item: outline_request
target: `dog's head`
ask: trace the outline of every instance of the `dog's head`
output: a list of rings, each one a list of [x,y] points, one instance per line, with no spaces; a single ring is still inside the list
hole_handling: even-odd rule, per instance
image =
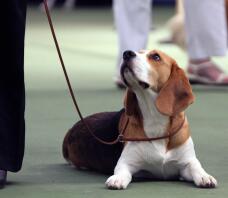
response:
[[[127,96],[125,101],[126,113],[129,115],[133,114],[136,108],[137,104],[137,100],[134,92],[138,91],[143,92],[155,92],[157,95],[155,103],[157,110],[164,115],[173,116],[185,110],[194,100],[194,98],[191,87],[187,78],[183,70],[177,65],[176,61],[164,53],[158,50],[146,51],[143,50],[138,52],[128,51],[123,52],[123,59],[121,67],[121,75],[122,79],[128,88],[127,92]]]

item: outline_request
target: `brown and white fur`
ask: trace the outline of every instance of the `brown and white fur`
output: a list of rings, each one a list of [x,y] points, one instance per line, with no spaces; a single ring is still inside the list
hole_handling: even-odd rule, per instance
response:
[[[111,189],[126,189],[132,179],[133,175],[141,170],[149,171],[155,178],[165,180],[182,178],[187,181],[193,181],[197,187],[201,187],[212,188],[217,186],[217,181],[203,169],[195,154],[193,142],[190,135],[188,120],[186,118],[184,124],[177,134],[169,138],[165,139],[148,142],[128,142],[124,144],[122,148],[117,147],[107,155],[105,146],[99,149],[98,146],[102,144],[95,141],[91,142],[93,138],[87,136],[83,138],[83,133],[80,131],[82,127],[73,127],[68,133],[64,141],[63,149],[65,158],[79,168],[84,167],[102,172],[106,172],[112,166],[105,166],[104,163],[108,162],[112,157],[117,156],[117,163],[114,169],[114,174],[107,179],[106,186]],[[121,114],[119,122],[119,131],[123,128],[126,118],[130,119],[125,135],[129,137],[157,137],[166,135],[167,131],[172,131],[180,125],[184,118],[184,111],[194,100],[194,98],[190,84],[184,72],[172,58],[160,51],[156,50],[150,51],[142,51],[138,52],[128,51],[124,52],[121,70],[121,75],[127,87],[125,102],[125,112]],[[100,156],[100,152],[104,157],[96,160],[96,156]],[[94,145],[92,150],[88,148],[90,144]],[[79,134],[77,138],[68,138],[75,135]],[[88,121],[91,125],[93,119],[89,118]],[[82,145],[79,149],[78,145]],[[116,152],[117,150],[122,152]]]

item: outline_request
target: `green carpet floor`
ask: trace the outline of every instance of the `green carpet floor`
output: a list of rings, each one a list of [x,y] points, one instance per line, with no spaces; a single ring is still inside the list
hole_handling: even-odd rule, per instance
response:
[[[104,183],[107,176],[89,172],[80,172],[67,165],[61,155],[61,144],[66,131],[78,120],[71,101],[57,56],[46,19],[44,14],[35,9],[28,9],[26,40],[25,70],[27,93],[26,118],[26,149],[23,168],[18,174],[9,173],[9,183],[4,190],[0,191],[0,198],[69,198],[92,198],[123,197],[186,198],[209,197],[224,198],[228,196],[228,117],[227,113],[228,105],[228,88],[214,87],[207,88],[200,86],[194,87],[196,102],[189,108],[187,112],[197,153],[199,158],[206,170],[217,178],[220,186],[216,189],[199,189],[190,184],[183,182],[160,182],[156,181],[132,183],[126,191],[112,191],[105,189]],[[116,89],[112,79],[115,70],[117,47],[117,40],[112,18],[112,10],[97,10],[81,9],[74,12],[66,12],[59,10],[53,11],[53,19],[67,68],[82,111],[84,115],[102,111],[117,110],[121,109],[124,92]],[[155,8],[153,18],[156,30],[151,32],[148,48],[158,48],[173,56],[182,67],[186,66],[187,57],[185,53],[173,45],[163,46],[156,44],[158,40],[169,34],[164,26],[167,19],[172,15],[174,10],[170,8]],[[224,64],[224,69],[228,70],[227,58],[216,58],[217,63]]]

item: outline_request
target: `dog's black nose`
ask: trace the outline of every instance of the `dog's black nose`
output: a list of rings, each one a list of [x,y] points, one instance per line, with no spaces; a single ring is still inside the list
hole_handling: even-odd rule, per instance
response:
[[[129,60],[134,57],[136,56],[135,52],[128,50],[123,53],[123,58],[125,61]]]

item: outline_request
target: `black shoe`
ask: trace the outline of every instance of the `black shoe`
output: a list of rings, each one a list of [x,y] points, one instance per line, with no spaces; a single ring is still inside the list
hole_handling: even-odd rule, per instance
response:
[[[7,176],[7,171],[3,170],[0,170],[0,189],[3,189],[5,187]]]

